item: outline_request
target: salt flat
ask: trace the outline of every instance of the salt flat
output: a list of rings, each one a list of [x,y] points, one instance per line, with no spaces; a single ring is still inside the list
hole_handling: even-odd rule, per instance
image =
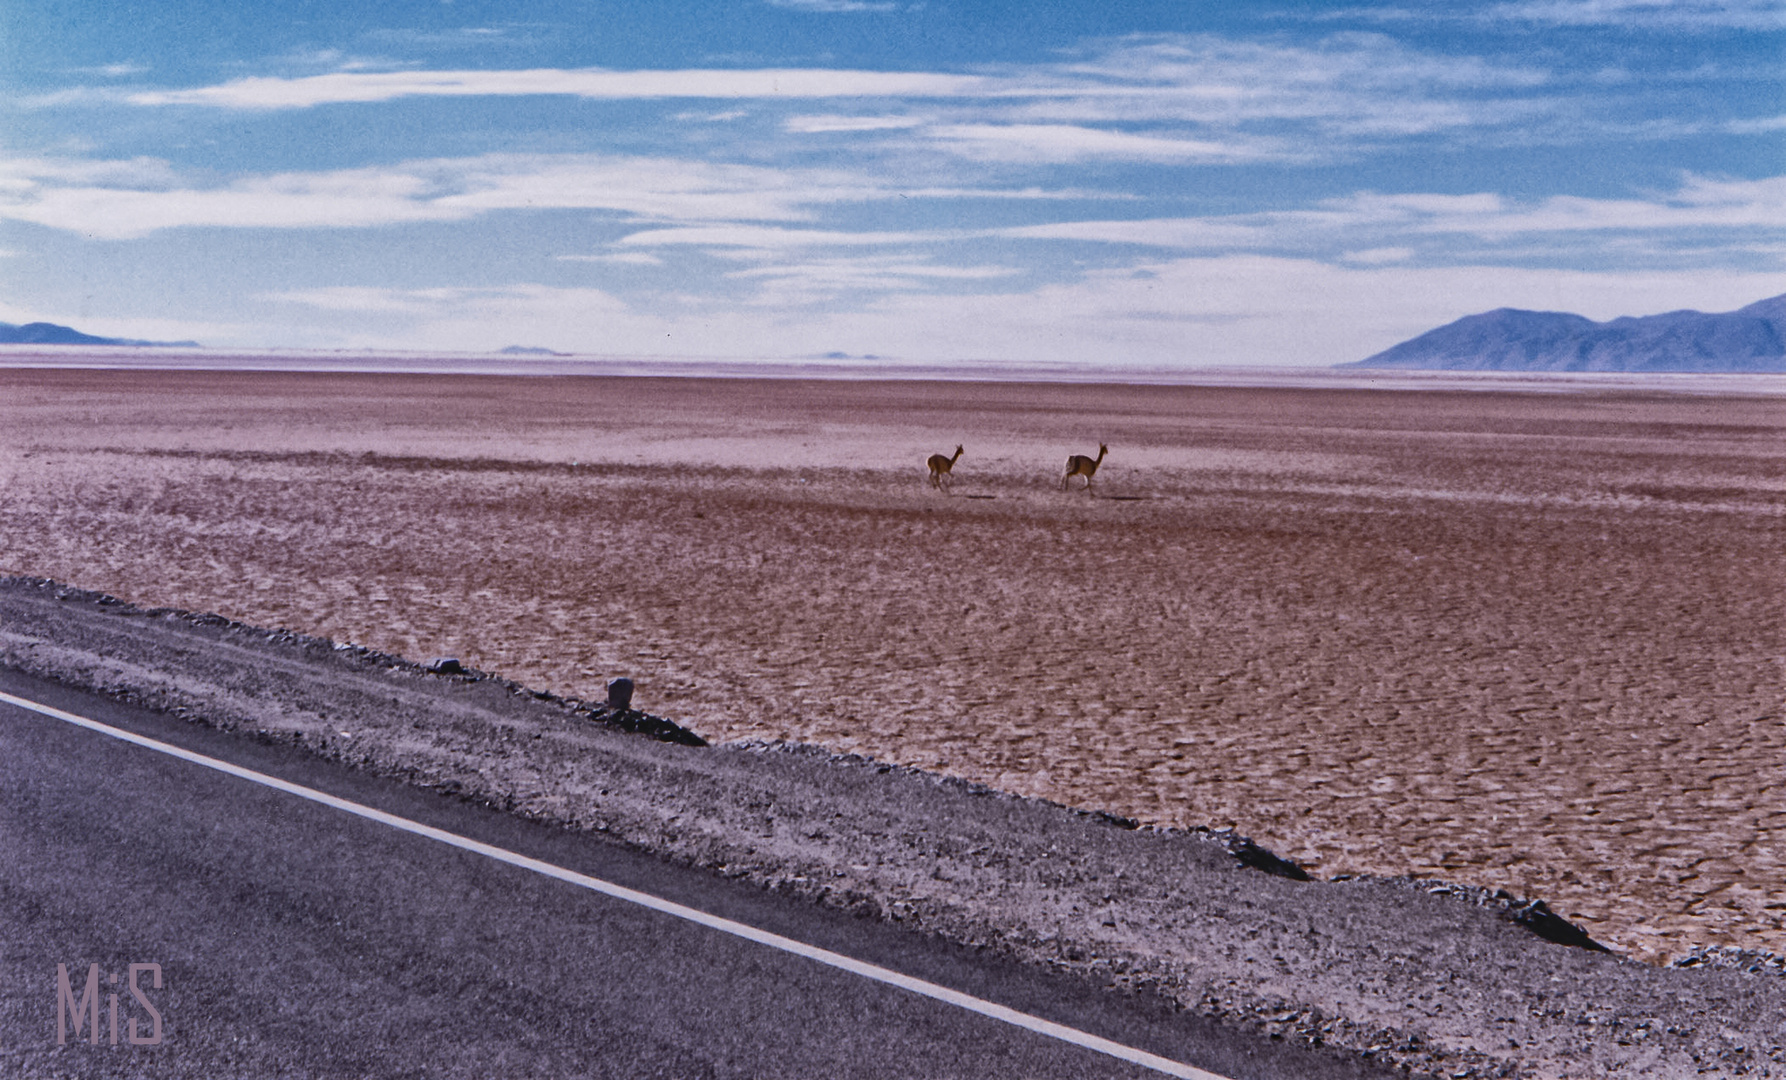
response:
[[[1540,896],[1612,947],[1655,961],[1710,943],[1786,951],[1786,800],[1775,783],[1786,740],[1786,395],[1657,384],[1401,389],[980,382],[44,370],[0,370],[0,572],[47,576],[147,604],[207,610],[420,658],[448,654],[529,685],[590,698],[617,673],[637,679],[641,704],[717,740],[808,741],[1171,826],[1232,825],[1318,874],[1426,875]],[[1057,487],[1067,455],[1111,445],[1093,498]],[[923,459],[963,443],[952,496],[927,488]]]

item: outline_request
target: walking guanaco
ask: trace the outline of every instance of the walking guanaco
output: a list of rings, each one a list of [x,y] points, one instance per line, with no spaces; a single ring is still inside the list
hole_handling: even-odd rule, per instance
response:
[[[1073,455],[1069,457],[1066,472],[1061,481],[1061,488],[1065,490],[1071,477],[1078,475],[1085,477],[1087,491],[1091,489],[1094,475],[1107,452],[1107,446],[1100,443],[1098,456],[1094,458],[1084,455]]]
[[[964,452],[963,447],[958,444],[953,456],[946,456],[942,454],[933,454],[928,458],[929,478],[931,485],[941,490],[946,490],[949,483],[952,483],[952,467]]]

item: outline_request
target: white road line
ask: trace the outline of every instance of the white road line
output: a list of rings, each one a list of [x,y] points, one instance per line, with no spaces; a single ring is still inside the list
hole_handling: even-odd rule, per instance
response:
[[[780,950],[945,1003],[1049,1037],[1185,1080],[1224,1080],[1228,1078],[888,969],[573,871],[296,784],[0,691],[0,701],[405,831],[615,898]]]

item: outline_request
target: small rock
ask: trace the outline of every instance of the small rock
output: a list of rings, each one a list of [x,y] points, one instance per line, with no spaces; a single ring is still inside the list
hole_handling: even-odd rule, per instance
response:
[[[610,711],[623,712],[630,710],[634,684],[630,678],[620,677],[609,682],[607,688],[607,704]]]
[[[457,658],[445,657],[432,659],[426,666],[426,670],[434,674],[447,675],[454,675],[465,674],[466,670]]]

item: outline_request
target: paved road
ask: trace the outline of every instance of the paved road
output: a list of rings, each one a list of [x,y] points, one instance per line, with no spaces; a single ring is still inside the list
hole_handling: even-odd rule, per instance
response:
[[[11,705],[0,706],[0,1073],[10,1076],[468,1076],[755,1077],[1158,1077],[1163,1073],[749,940]],[[265,745],[0,670],[1,690],[454,834],[866,962],[1231,1078],[1376,1076],[1359,1062],[1268,1043],[1172,1012],[1153,999],[1045,976],[887,927],[680,868],[604,843],[332,765],[285,746]],[[90,964],[100,964],[100,1045],[75,1036],[57,1046],[57,964],[65,965],[78,998]],[[160,1045],[129,1046],[130,1019],[147,1039],[152,1018],[127,992],[129,964],[158,963],[165,981],[156,991],[146,970],[137,981],[164,1023]],[[111,1046],[109,994],[119,996],[119,1046]]]

